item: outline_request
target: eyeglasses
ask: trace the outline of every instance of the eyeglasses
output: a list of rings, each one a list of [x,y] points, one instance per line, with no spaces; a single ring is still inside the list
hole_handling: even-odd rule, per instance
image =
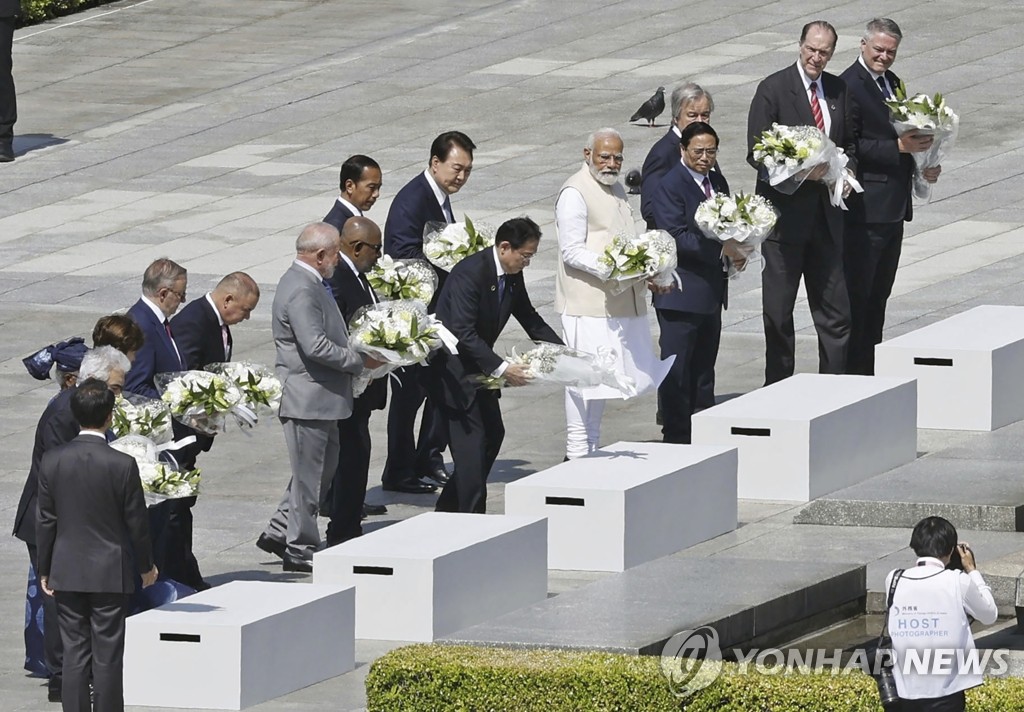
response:
[[[690,153],[695,156],[699,156],[704,155],[710,158],[715,158],[718,152],[718,148],[687,148],[686,150]]]
[[[379,256],[382,251],[382,243],[374,244],[358,241],[352,244],[357,249],[362,246],[368,247],[374,250]]]
[[[597,155],[597,158],[604,162],[611,162],[622,163],[625,157],[621,154],[616,154],[602,153]]]
[[[178,292],[172,289],[167,288],[167,292],[176,296],[182,303],[186,301],[186,292],[185,290]]]

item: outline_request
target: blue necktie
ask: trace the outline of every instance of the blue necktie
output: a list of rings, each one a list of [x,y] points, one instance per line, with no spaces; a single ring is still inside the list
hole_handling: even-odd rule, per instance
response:
[[[324,279],[323,278],[322,283],[332,300],[335,298],[334,292],[332,287],[328,280]]]
[[[503,301],[505,294],[506,280],[506,276],[504,273],[498,276],[498,286],[499,304]]]
[[[442,206],[445,213],[445,218],[448,223],[452,225],[455,221],[453,212],[449,197],[446,195],[443,202]]]
[[[891,99],[892,97],[887,84],[885,80],[881,75],[876,80],[882,92],[885,99]]]

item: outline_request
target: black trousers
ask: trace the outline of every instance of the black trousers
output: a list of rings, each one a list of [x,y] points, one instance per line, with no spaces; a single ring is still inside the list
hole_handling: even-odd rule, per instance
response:
[[[164,565],[156,563],[162,575],[198,590],[204,589],[204,582],[196,558],[193,553],[193,508],[197,501],[197,497],[187,497],[168,501],[166,505],[168,514],[160,548]],[[173,424],[176,438],[181,438],[191,435],[197,435],[200,441],[171,452],[176,462],[183,470],[195,469],[198,456],[201,452],[209,450],[213,440],[185,427],[175,421]]]
[[[123,663],[125,624],[128,596],[121,593],[88,593],[57,591],[55,597],[65,654],[64,658],[62,695],[64,712],[122,712],[124,708],[123,693]],[[90,679],[93,686],[94,701],[90,702]]]
[[[423,475],[443,465],[443,451],[448,445],[446,420],[438,410],[433,398],[428,397],[425,380],[427,376],[422,366],[412,365],[396,373],[397,381],[391,379],[392,392],[388,415],[387,433],[388,439],[388,453],[382,477],[382,482],[393,484]],[[418,438],[414,438],[415,417],[422,404],[424,408]]]
[[[819,372],[827,374],[845,374],[850,326],[850,306],[843,268],[842,238],[833,236],[828,229],[823,210],[811,234],[799,242],[766,241],[762,246],[765,265],[762,275],[762,293],[763,317],[766,346],[765,384],[769,385],[793,375],[795,366],[795,339],[793,313],[800,281],[804,279],[810,311],[818,334]]]
[[[901,221],[894,223],[882,223],[847,225],[844,241],[844,268],[851,309],[851,324],[847,370],[851,374],[874,375],[874,347],[881,342],[887,301],[892,292],[901,253],[905,224]]]
[[[447,512],[484,513],[486,508],[486,482],[501,446],[505,433],[497,391],[480,390],[467,411],[443,410],[447,418],[454,472],[438,498],[435,511]]]
[[[340,443],[338,465],[332,482],[329,503],[330,518],[327,528],[327,544],[332,545],[362,535],[361,517],[366,491],[371,454],[371,438],[369,428],[370,410],[356,398],[352,415],[346,419],[338,421]]]
[[[64,656],[56,603],[55,598],[44,593],[42,597],[43,613],[43,634],[45,663],[50,675],[51,680],[55,682],[59,681],[61,676]],[[37,546],[31,544],[27,544],[30,561],[38,576]]]
[[[15,87],[12,74],[12,53],[15,17],[0,17],[0,142],[10,142],[13,137],[13,127],[17,120],[17,109]]]
[[[664,442],[689,444],[691,440],[691,417],[700,404],[702,384],[714,383],[714,370],[719,348],[721,331],[721,308],[710,314],[704,314],[658,309],[657,314],[660,330],[659,343],[662,360],[675,354],[675,360],[667,376],[660,386],[658,392],[662,415],[662,430]]]
[[[899,706],[895,708],[897,712],[964,712],[966,705],[965,693],[961,691],[944,697],[918,700],[900,700]]]

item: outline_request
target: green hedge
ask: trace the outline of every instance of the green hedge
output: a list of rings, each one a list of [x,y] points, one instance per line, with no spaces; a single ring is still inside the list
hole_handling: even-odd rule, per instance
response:
[[[414,645],[390,652],[373,663],[366,681],[368,712],[421,712],[428,711],[503,712],[507,711],[570,712],[668,712],[674,710],[700,712],[880,712],[875,681],[860,672],[833,676],[828,670],[818,674],[772,675],[756,673],[751,665],[747,674],[740,674],[738,665],[726,663],[721,677],[714,684],[682,702],[675,698],[660,670],[660,658],[596,653],[444,646]],[[1024,679],[1005,678],[988,680],[983,687],[968,691],[968,712],[1024,712]]]
[[[69,14],[88,8],[108,3],[115,0],[21,0],[22,12],[20,20],[20,25],[29,25],[46,19]]]

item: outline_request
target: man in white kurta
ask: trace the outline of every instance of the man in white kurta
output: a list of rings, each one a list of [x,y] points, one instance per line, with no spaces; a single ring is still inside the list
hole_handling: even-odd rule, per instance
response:
[[[584,151],[585,164],[564,183],[556,199],[555,212],[559,247],[555,308],[561,316],[564,340],[567,345],[580,351],[593,354],[609,349],[615,356],[617,369],[636,385],[628,394],[609,386],[566,389],[567,446],[566,455],[571,459],[585,455],[599,448],[600,425],[605,399],[630,397],[658,387],[671,364],[672,359],[662,362],[656,357],[646,313],[647,283],[639,280],[622,291],[622,283],[608,280],[612,269],[600,262],[601,255],[617,234],[635,235],[635,225],[625,192],[618,179],[622,161],[623,140],[615,129],[602,129],[592,134]]]

